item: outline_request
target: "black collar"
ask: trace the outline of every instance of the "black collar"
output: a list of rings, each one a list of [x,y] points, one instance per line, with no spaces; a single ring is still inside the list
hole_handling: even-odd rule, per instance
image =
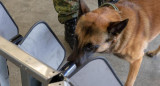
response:
[[[118,8],[117,8],[115,4],[107,2],[105,3],[104,3],[99,7],[105,7],[105,6],[109,7],[110,6],[114,8],[116,12],[117,11],[119,14],[120,12]]]

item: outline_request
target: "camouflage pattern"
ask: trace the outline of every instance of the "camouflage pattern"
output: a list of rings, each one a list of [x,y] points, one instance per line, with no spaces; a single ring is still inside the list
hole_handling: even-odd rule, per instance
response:
[[[56,10],[58,14],[58,18],[59,22],[63,24],[68,20],[69,20],[78,16],[78,11],[79,13],[78,9],[79,11],[79,0],[53,0],[53,2],[55,9]],[[120,0],[98,0],[99,6],[103,3],[106,2],[112,2],[113,3],[118,1]]]
[[[79,4],[79,2],[78,4],[79,0],[53,0],[54,5],[55,9],[58,13],[58,19],[60,23],[64,24],[65,22],[65,21],[69,20],[78,16]]]

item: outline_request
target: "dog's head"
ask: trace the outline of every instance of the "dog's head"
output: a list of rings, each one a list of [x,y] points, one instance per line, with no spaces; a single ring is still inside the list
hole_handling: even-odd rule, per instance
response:
[[[128,22],[128,19],[124,20],[121,21],[121,17],[120,17],[119,13],[112,9],[104,7],[100,8],[97,9],[91,12],[89,12],[89,10],[87,6],[83,3],[81,3],[81,12],[79,12],[85,14],[83,15],[79,18],[79,19],[77,23],[75,34],[76,35],[76,39],[74,49],[72,53],[68,58],[69,61],[74,61],[77,65],[81,65],[92,53],[97,52],[110,51],[111,48],[117,40],[116,40],[119,35],[123,30],[126,26]]]

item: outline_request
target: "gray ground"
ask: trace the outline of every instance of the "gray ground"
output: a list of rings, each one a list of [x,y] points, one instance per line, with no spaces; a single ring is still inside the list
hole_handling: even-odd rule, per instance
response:
[[[29,29],[34,23],[38,21],[43,20],[47,22],[58,37],[64,46],[66,50],[67,54],[67,57],[71,52],[71,50],[68,45],[64,39],[64,29],[63,25],[59,23],[57,18],[57,14],[52,3],[53,3],[52,0],[0,0],[1,1],[2,1],[17,24],[19,28],[20,34],[25,35]],[[157,56],[153,58],[150,58],[146,56],[144,56],[143,62],[141,66],[141,68],[139,74],[135,83],[135,86],[160,86],[160,55]],[[108,60],[111,65],[122,82],[124,83],[127,77],[129,65],[126,61],[119,59],[116,57],[110,54],[111,55],[101,54],[96,54],[98,55],[105,56]],[[11,86],[21,86],[21,82],[19,70],[16,66],[9,62],[8,61],[10,72],[10,80]],[[160,43],[160,36],[157,38],[152,42],[150,44],[147,50],[151,50],[157,48]],[[93,9],[97,8],[97,0],[86,0],[90,8]]]

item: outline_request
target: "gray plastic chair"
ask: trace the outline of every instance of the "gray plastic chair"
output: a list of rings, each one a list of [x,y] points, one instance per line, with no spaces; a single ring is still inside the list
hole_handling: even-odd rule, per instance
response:
[[[50,27],[46,24],[48,23],[43,22],[39,22],[35,24],[30,30],[24,38],[20,43],[18,46],[27,53],[34,57],[43,63],[47,65],[56,70],[59,68],[64,59],[65,55],[65,51],[63,47],[55,35],[52,31]],[[31,78],[30,83],[31,86],[36,86],[36,85],[38,86],[37,84],[35,85],[34,80],[35,79]]]
[[[55,35],[47,24],[48,23],[43,22],[39,22],[35,24],[27,34],[22,41],[18,46],[23,50],[29,54],[52,68],[57,70],[61,64],[65,56],[65,51],[63,47]]]
[[[70,80],[73,85],[76,86],[123,86],[121,82],[116,75],[109,64],[106,59],[102,58],[99,58],[92,60],[83,65],[82,67],[77,70],[74,74],[70,76]]]
[[[18,35],[18,28],[17,26],[13,20],[4,6],[0,1],[0,36],[4,37],[5,39],[10,40],[17,35]],[[1,56],[0,57],[0,82],[1,86],[9,86],[9,81],[8,70],[7,66],[6,59]]]

